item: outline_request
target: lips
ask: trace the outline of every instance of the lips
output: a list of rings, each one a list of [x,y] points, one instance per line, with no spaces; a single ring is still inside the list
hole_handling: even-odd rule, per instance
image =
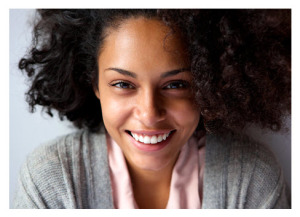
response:
[[[162,148],[168,144],[171,138],[175,131],[176,130],[171,130],[167,131],[157,131],[153,132],[145,131],[126,131],[128,135],[130,135],[132,143],[137,147],[142,150],[145,151],[154,151],[162,149]]]
[[[141,142],[145,144],[156,144],[163,141],[164,139],[165,141],[168,136],[169,136],[171,132],[167,133],[154,135],[150,136],[143,134],[139,134],[131,132],[131,136],[137,141]]]

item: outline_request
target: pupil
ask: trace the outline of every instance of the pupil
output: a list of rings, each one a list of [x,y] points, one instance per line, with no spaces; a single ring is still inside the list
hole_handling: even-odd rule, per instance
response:
[[[178,82],[171,84],[171,88],[181,88],[182,86],[182,84]]]

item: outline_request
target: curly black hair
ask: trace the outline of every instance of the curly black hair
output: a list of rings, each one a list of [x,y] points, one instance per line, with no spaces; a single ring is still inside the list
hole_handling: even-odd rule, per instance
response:
[[[194,79],[195,101],[201,110],[201,118],[198,128],[215,133],[242,128],[248,123],[255,123],[264,128],[269,128],[275,131],[280,130],[283,124],[283,117],[291,112],[291,11],[287,9],[196,9],[192,10],[140,9],[99,9],[83,10],[58,9],[54,10],[38,10],[34,26],[32,48],[19,63],[19,68],[26,71],[30,82],[30,88],[26,94],[31,112],[35,111],[35,105],[41,105],[49,115],[53,116],[52,109],[57,110],[61,120],[66,118],[79,128],[87,128],[92,131],[97,131],[103,123],[99,101],[95,95],[94,90],[98,81],[98,65],[97,60],[109,27],[117,28],[124,19],[141,16],[151,19],[158,19],[168,25],[173,32],[179,32],[185,40],[191,63],[190,69]]]

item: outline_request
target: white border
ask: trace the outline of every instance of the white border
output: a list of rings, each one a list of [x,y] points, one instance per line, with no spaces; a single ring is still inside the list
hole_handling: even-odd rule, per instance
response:
[[[2,141],[2,156],[1,171],[2,175],[1,184],[1,208],[8,209],[9,205],[8,201],[9,169],[8,160],[9,152],[9,134],[8,130],[9,120],[9,102],[8,94],[9,68],[9,61],[7,52],[9,51],[9,33],[9,9],[12,8],[105,8],[198,8],[292,8],[292,39],[299,39],[299,13],[299,8],[296,0],[274,0],[270,1],[256,0],[249,1],[235,0],[224,0],[172,1],[153,0],[149,3],[142,1],[119,1],[111,0],[105,1],[101,0],[70,1],[53,0],[49,1],[19,1],[15,0],[5,1],[6,2],[1,1],[1,28],[6,30],[6,34],[2,32],[1,49],[1,63],[7,65],[1,68],[1,113],[1,121],[3,125],[1,129]],[[253,215],[258,216],[266,215],[279,216],[285,215],[294,216],[299,216],[299,208],[297,207],[299,187],[298,188],[299,178],[296,169],[294,170],[295,165],[299,165],[299,140],[296,129],[299,129],[299,118],[298,111],[300,111],[299,102],[296,97],[299,90],[299,67],[298,52],[299,44],[298,40],[292,40],[293,49],[292,50],[292,92],[293,96],[292,103],[292,172],[292,210],[210,210],[146,210],[126,210],[126,212],[121,210],[76,210],[47,210],[7,210],[8,213],[0,212],[4,215],[29,216],[35,215],[42,216],[64,215],[81,216],[85,215],[90,216],[135,216],[151,217],[159,215],[166,216],[189,215],[214,216],[216,215],[229,216]]]

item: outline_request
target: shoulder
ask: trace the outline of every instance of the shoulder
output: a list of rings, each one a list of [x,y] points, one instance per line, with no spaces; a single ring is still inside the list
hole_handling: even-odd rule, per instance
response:
[[[239,165],[248,166],[251,168],[256,167],[255,169],[270,170],[274,172],[282,170],[281,169],[273,153],[264,145],[243,134],[236,134],[232,133],[226,135],[218,136],[212,135],[208,136],[208,144],[209,144],[207,148],[209,153],[214,156],[218,156],[220,160],[226,161],[229,164],[235,164]]]
[[[271,151],[264,145],[260,143],[245,135],[241,134],[230,133],[230,134],[219,136],[211,135],[208,137],[209,141],[209,145],[208,149],[215,155],[222,155],[224,158],[220,158],[234,164],[239,164],[248,165],[252,167],[260,165],[262,169],[264,168],[268,170],[274,168],[271,170],[280,170],[280,167],[275,157]]]
[[[90,140],[94,137],[92,135],[89,131],[81,130],[56,138],[37,147],[33,152],[28,155],[25,163],[30,169],[32,173],[38,170],[39,174],[51,170],[57,171],[58,170],[65,166],[72,167],[73,163],[72,162],[78,157],[83,158],[87,157],[88,153],[91,148],[92,144]]]
[[[41,167],[42,169],[51,168],[51,165],[55,163],[64,164],[68,164],[73,165],[73,161],[79,158],[84,159],[90,157],[91,153],[95,151],[103,150],[102,147],[106,147],[105,133],[93,133],[87,130],[80,130],[75,132],[62,136],[56,138],[39,146],[31,153],[27,157],[26,164],[34,167],[31,167],[37,169]]]
[[[94,152],[101,152],[102,148],[96,148],[94,140],[103,140],[105,136],[102,134],[94,134],[86,130],[82,130],[63,136],[57,138],[38,147],[30,154],[28,156],[20,171],[18,191],[14,201],[15,207],[28,206],[24,204],[24,198],[28,200],[27,203],[37,208],[74,208],[78,206],[78,202],[76,196],[78,188],[86,182],[85,178],[79,178],[80,174],[78,173],[87,173],[87,170],[90,170],[91,159]]]
[[[218,194],[222,194],[222,199],[219,205],[220,206],[231,208],[273,208],[278,206],[287,207],[285,182],[281,168],[272,152],[265,146],[244,135],[238,134],[229,134],[225,136],[209,136],[208,141],[206,155],[207,159],[206,161],[207,165],[211,171],[208,171],[208,177],[215,179],[218,184],[222,186]]]

